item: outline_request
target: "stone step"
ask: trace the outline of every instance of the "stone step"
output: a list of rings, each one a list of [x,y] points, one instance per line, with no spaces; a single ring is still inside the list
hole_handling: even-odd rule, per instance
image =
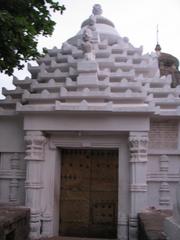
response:
[[[41,240],[108,240],[110,239],[95,238],[87,238],[73,237],[69,237],[60,236],[56,237],[44,238],[38,239]],[[113,240],[112,238],[111,240]]]

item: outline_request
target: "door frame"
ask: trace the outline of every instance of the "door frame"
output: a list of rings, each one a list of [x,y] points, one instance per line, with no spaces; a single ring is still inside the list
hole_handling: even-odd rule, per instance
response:
[[[52,187],[54,193],[51,199],[51,206],[49,209],[52,215],[52,222],[51,220],[53,235],[59,235],[59,209],[61,182],[61,149],[64,148],[92,149],[113,149],[118,150],[118,207],[117,234],[117,238],[119,238],[123,231],[123,236],[128,234],[128,218],[130,206],[129,181],[129,162],[128,139],[128,134],[103,132],[102,133],[96,132],[81,132],[63,132],[56,134],[51,134],[49,141],[49,145],[48,150],[49,154],[47,154],[48,158],[51,158],[54,163],[54,167],[52,173],[54,177],[54,181]]]

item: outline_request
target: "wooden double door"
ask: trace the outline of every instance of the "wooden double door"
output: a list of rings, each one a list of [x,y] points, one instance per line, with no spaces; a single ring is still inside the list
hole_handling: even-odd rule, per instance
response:
[[[117,238],[117,222],[118,182],[118,151],[114,150],[105,150],[99,149],[95,150],[65,149],[62,152],[61,181],[60,204],[60,235],[64,236],[87,237],[110,238]]]

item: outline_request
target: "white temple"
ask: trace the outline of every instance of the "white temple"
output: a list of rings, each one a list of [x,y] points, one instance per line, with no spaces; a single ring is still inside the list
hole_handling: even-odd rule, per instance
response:
[[[61,49],[55,48],[48,50],[46,56],[37,60],[38,66],[28,66],[32,77],[21,80],[14,78],[15,90],[2,89],[6,98],[0,102],[0,201],[29,207],[31,211],[31,221],[30,238],[34,239],[44,236],[71,236],[109,238],[116,238],[120,240],[137,240],[137,213],[151,206],[160,209],[171,209],[176,196],[175,187],[179,180],[180,156],[180,85],[172,89],[171,84],[171,75],[160,77],[157,55],[142,54],[142,48],[135,48],[129,41],[127,37],[121,37],[111,21],[102,16],[102,11],[100,5],[95,5],[91,16],[82,23],[81,29],[78,34],[63,44]]]

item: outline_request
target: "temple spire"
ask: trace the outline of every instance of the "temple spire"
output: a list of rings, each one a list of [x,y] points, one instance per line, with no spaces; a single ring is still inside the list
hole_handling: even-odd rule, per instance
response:
[[[156,38],[156,42],[157,42],[155,49],[156,53],[159,54],[160,54],[161,48],[160,44],[159,43],[159,29],[157,24]]]

